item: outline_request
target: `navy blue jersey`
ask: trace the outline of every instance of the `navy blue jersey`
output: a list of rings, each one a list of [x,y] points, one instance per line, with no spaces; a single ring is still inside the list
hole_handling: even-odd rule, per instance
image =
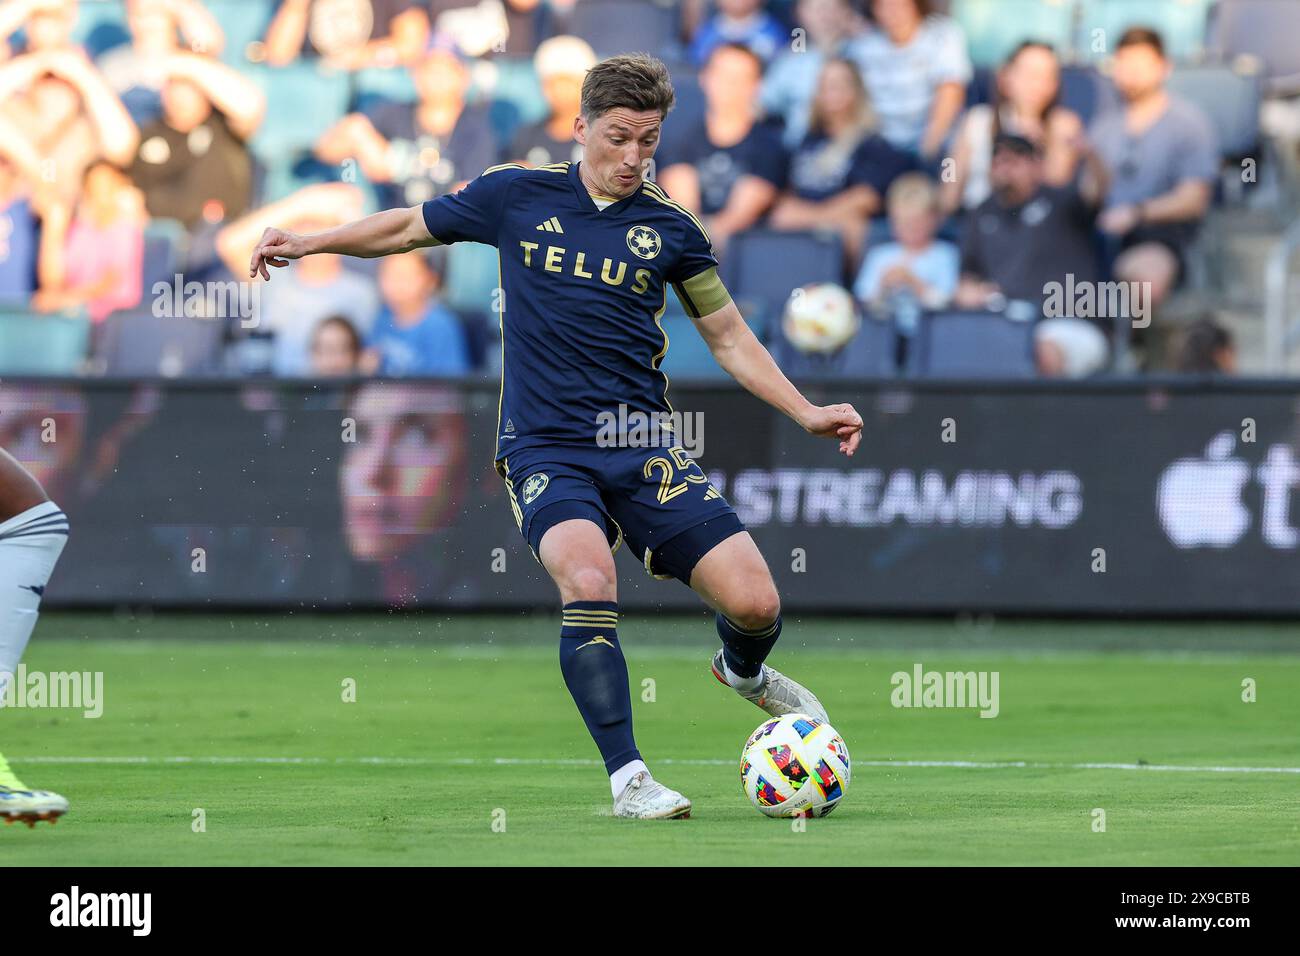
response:
[[[497,460],[522,449],[548,444],[595,445],[604,412],[618,416],[620,404],[630,413],[670,414],[666,376],[659,368],[669,343],[660,323],[670,285],[694,318],[715,311],[730,301],[718,280],[710,240],[698,219],[667,197],[654,183],[645,182],[632,194],[600,210],[579,178],[579,164],[564,162],[536,168],[507,164],[489,169],[458,192],[425,203],[422,208],[429,234],[441,242],[475,241],[498,247],[501,285],[502,387],[498,426]]]

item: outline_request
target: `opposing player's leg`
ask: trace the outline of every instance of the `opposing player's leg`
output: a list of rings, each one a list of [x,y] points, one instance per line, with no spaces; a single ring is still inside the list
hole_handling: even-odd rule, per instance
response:
[[[14,459],[0,448],[0,708],[4,705],[7,691],[35,626],[42,594],[67,539],[68,521],[58,506],[49,501],[39,483]],[[19,781],[0,752],[0,815],[8,824],[19,820],[33,826],[41,819],[53,821],[68,810],[66,798],[51,792],[31,789]]]
[[[764,663],[782,633],[779,596],[766,562],[749,533],[740,530],[714,545],[695,564],[688,583],[716,612],[716,629],[723,645],[713,658],[711,667],[714,677],[774,717],[798,712],[827,721],[826,711],[812,691]]]

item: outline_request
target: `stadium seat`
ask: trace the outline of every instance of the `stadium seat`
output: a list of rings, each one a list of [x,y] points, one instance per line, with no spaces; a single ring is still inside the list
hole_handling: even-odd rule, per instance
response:
[[[503,105],[510,107],[510,112],[499,111],[497,115],[513,115],[517,124],[527,124],[541,120],[549,114],[549,107],[541,92],[539,82],[530,57],[516,58],[500,57],[478,64],[475,69],[469,97],[482,101],[490,101],[494,106]]]
[[[1061,71],[1061,84],[1060,101],[1062,105],[1074,111],[1087,127],[1098,114],[1119,106],[1120,97],[1111,80],[1097,72],[1094,67],[1083,65],[1064,65]]]
[[[717,363],[705,342],[691,320],[676,302],[676,296],[669,291],[667,309],[659,322],[669,340],[668,350],[660,366],[671,381],[683,379],[695,380],[727,378],[726,374]]]
[[[1211,17],[1210,36],[1207,46],[1211,53],[1227,63],[1243,56],[1252,56],[1261,61],[1267,92],[1272,95],[1288,95],[1300,92],[1300,3],[1293,0],[1220,0]]]
[[[167,376],[217,374],[220,367],[224,322],[218,319],[177,316],[156,316],[147,310],[113,313],[105,321],[97,351],[105,366],[105,374],[121,376]]]
[[[498,252],[494,247],[484,244],[463,242],[453,244],[447,251],[444,297],[448,307],[460,313],[486,312],[491,314],[493,326],[496,319],[495,298],[499,280],[499,265]]]
[[[1080,52],[1084,58],[1096,61],[1101,60],[1112,54],[1119,36],[1129,27],[1142,26],[1155,29],[1161,36],[1168,54],[1175,61],[1195,60],[1204,54],[1210,12],[1215,0],[1080,0]],[[1099,36],[1105,43],[1093,44],[1095,30],[1103,31]]]
[[[633,51],[644,51],[657,55],[665,52],[675,43],[678,25],[675,6],[655,0],[583,0],[574,6],[570,16],[568,32],[587,40],[600,58]]]
[[[821,232],[805,232],[753,229],[734,236],[723,257],[720,274],[748,322],[762,339],[781,313],[792,290],[802,285],[820,282],[841,282],[843,257],[840,240],[836,234]]]
[[[155,219],[146,226],[144,233],[143,278],[142,288],[145,296],[149,296],[152,288],[156,282],[172,283],[176,274],[181,271],[187,249],[188,234],[183,223],[170,219]]]
[[[1074,6],[1072,0],[952,0],[951,14],[965,32],[970,56],[975,65],[992,67],[1000,64],[1011,51],[1023,41],[1033,39],[1051,44],[1060,54],[1068,53],[1072,48]]]
[[[706,104],[703,92],[699,84],[698,73],[693,64],[687,61],[665,61],[669,69],[674,88],[676,98],[670,121],[676,128],[683,129],[692,128],[704,118],[706,110]]]
[[[1218,136],[1221,155],[1227,159],[1237,159],[1255,152],[1260,136],[1260,110],[1262,98],[1262,78],[1249,61],[1235,66],[1178,66],[1170,76],[1168,87],[1171,92],[1198,105],[1207,115]]]
[[[33,314],[21,309],[2,309],[0,313],[0,375],[71,375],[79,373],[87,355],[90,331],[90,320],[83,315],[77,316]]]
[[[897,375],[896,357],[897,339],[892,323],[877,319],[865,318],[856,336],[837,352],[827,355],[802,352],[793,346],[778,328],[772,335],[770,348],[776,362],[787,376],[795,380],[851,379],[870,379],[891,378]]]
[[[922,378],[976,378],[999,377],[1010,378],[1033,377],[1036,373],[1033,349],[1033,322],[1012,320],[1001,314],[983,311],[926,312],[922,317],[908,351],[907,368],[910,375]]]
[[[344,72],[326,70],[311,62],[300,62],[284,68],[246,67],[243,71],[258,84],[267,96],[267,114],[251,143],[255,153],[269,164],[291,158],[295,152],[309,150],[326,130],[345,114],[350,94],[350,80]]]
[[[419,97],[409,71],[403,68],[369,68],[356,72],[355,77],[355,96],[351,109],[364,113],[378,101],[412,103]]]
[[[271,0],[204,0],[204,5],[211,12],[221,25],[225,35],[225,44],[221,57],[224,62],[236,66],[248,65],[247,50],[249,43],[263,40],[270,23],[275,5]]]

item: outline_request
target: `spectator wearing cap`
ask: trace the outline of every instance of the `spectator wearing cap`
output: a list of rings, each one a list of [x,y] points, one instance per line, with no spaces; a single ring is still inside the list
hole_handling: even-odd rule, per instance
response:
[[[716,12],[704,21],[695,32],[690,45],[691,58],[698,65],[703,66],[717,48],[725,44],[735,44],[748,48],[764,63],[771,61],[778,52],[789,47],[790,37],[779,21],[765,9],[764,0],[716,0]]]
[[[1108,170],[1110,185],[1097,226],[1121,249],[1113,267],[1116,279],[1149,283],[1154,304],[1159,305],[1180,281],[1186,251],[1209,207],[1220,165],[1217,138],[1207,116],[1196,106],[1169,94],[1165,87],[1171,69],[1158,32],[1135,26],[1121,36],[1114,55],[1113,78],[1123,100],[1122,108],[1100,115],[1091,126],[1090,138]]]
[[[441,256],[435,251],[415,251],[383,258],[379,265],[379,283],[383,305],[367,341],[360,367],[365,373],[387,376],[457,376],[466,374],[470,369],[467,338],[460,319],[438,299],[442,278]]]
[[[1054,284],[1096,288],[1101,274],[1092,237],[1096,211],[1104,185],[1104,171],[1090,152],[1078,186],[1053,187],[1045,183],[1043,156],[1039,145],[1021,136],[1003,132],[995,142],[991,172],[992,195],[965,219],[961,244],[961,278],[954,301],[962,308],[1004,309],[1011,302],[1028,303],[1040,317]],[[1047,376],[1081,377],[1100,370],[1107,362],[1113,316],[1060,314],[1043,318],[1037,323],[1035,337],[1039,370]]]
[[[1082,151],[1083,123],[1077,114],[1060,103],[1060,62],[1050,45],[1028,40],[1011,53],[997,73],[995,102],[972,106],[963,117],[953,143],[953,175],[943,180],[944,210],[974,209],[990,195],[989,171],[994,141],[1001,132],[1015,133],[1035,142],[1044,150],[1044,176],[1049,185],[1064,186],[1076,175]]]
[[[550,114],[544,119],[520,128],[516,133],[506,159],[535,166],[562,161],[577,161],[581,159],[581,147],[573,138],[574,121],[580,111],[582,84],[587,72],[597,61],[594,51],[586,41],[574,36],[558,36],[545,41],[538,46],[533,62]]]
[[[807,132],[812,103],[822,70],[828,59],[848,55],[851,47],[862,34],[862,22],[849,0],[799,0],[795,10],[797,25],[803,31],[798,47],[784,49],[769,66],[762,85],[761,104],[768,115],[780,117],[785,123],[785,143],[792,148],[796,147]]]
[[[973,74],[962,29],[951,19],[931,13],[931,0],[869,0],[866,10],[874,28],[853,49],[881,118],[883,135],[897,148],[910,151],[929,161],[935,159],[946,142],[965,102],[965,89]]]
[[[762,61],[748,48],[731,43],[715,48],[699,77],[706,101],[705,115],[696,123],[682,127],[666,124],[667,135],[656,157],[659,173],[656,180],[674,200],[703,218],[715,248],[724,250],[731,236],[758,223],[774,203],[787,180],[789,159],[778,126],[760,121],[757,96],[762,76]]]
[[[271,66],[286,66],[302,56],[319,58],[333,69],[358,70],[370,67],[392,67],[416,62],[426,47],[430,33],[429,16],[424,4],[415,0],[280,0],[265,37],[266,59]]]
[[[379,204],[386,208],[414,206],[452,191],[497,163],[500,151],[486,106],[466,103],[470,79],[468,64],[454,51],[442,46],[431,51],[411,70],[419,98],[413,103],[382,101],[364,113],[352,113],[342,118],[318,141],[315,150],[316,159],[335,166],[354,159],[365,177],[379,186]]]
[[[876,115],[855,64],[847,59],[828,59],[821,74],[807,134],[791,158],[789,184],[770,215],[769,224],[776,229],[804,230],[818,228],[835,230],[840,236],[849,266],[859,263],[868,221],[883,210],[883,197],[894,179],[911,167],[910,156],[895,149],[876,132]]]

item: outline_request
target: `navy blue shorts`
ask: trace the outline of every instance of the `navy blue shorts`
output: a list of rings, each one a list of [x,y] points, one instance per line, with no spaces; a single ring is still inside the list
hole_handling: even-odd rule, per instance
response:
[[[497,470],[505,480],[517,525],[538,560],[541,539],[547,530],[565,519],[586,518],[602,526],[614,552],[624,541],[651,576],[677,579],[688,585],[694,565],[715,545],[745,528],[732,508],[708,480],[696,462],[681,448],[645,448],[550,445],[516,451],[495,462]]]

